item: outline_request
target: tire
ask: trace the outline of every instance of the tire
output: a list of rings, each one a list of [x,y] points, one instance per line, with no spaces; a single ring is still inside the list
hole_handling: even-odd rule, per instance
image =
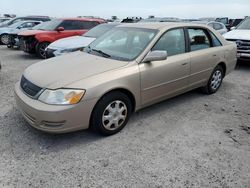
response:
[[[45,59],[46,57],[46,51],[45,50],[50,43],[48,42],[40,42],[42,43],[38,43],[36,47],[36,53],[39,58]]]
[[[205,86],[201,88],[202,90],[205,94],[210,94],[208,95],[216,93],[219,89],[223,81],[224,75],[225,75],[224,70],[222,67],[223,66],[218,65],[213,71],[206,86]]]
[[[8,34],[3,34],[0,36],[0,40],[2,44],[7,45],[9,42],[9,38]]]
[[[92,113],[90,122],[90,126],[92,129],[100,134],[105,136],[109,136],[117,133],[123,129],[126,125],[129,119],[132,112],[132,105],[131,101],[128,96],[121,92],[117,91],[116,92],[112,92],[108,94],[107,94],[100,99],[96,105]]]

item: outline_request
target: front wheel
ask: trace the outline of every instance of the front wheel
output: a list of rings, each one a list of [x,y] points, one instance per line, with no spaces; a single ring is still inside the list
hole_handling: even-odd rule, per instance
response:
[[[225,74],[223,69],[222,66],[218,65],[214,70],[212,73],[208,82],[207,85],[202,88],[202,91],[207,94],[212,94],[216,93],[219,89],[222,83],[224,77],[224,73]]]
[[[45,51],[48,46],[50,43],[48,42],[41,42],[43,43],[39,43],[36,48],[36,52],[37,56],[43,59],[47,58],[46,57],[46,51]]]
[[[92,113],[92,115],[90,125],[94,130],[103,135],[107,136],[115,134],[122,130],[124,128],[128,121],[132,111],[132,105],[130,100],[128,96],[121,92],[112,92],[102,97],[96,105]]]
[[[2,44],[7,45],[9,42],[9,38],[8,34],[3,34],[0,36],[0,40]]]

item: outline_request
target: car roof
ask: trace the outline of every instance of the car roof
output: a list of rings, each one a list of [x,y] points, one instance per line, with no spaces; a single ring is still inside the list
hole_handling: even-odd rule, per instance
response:
[[[97,22],[101,21],[105,22],[104,21],[103,19],[93,18],[57,18],[55,19],[62,20],[72,20],[76,21],[74,20],[79,21],[97,21]]]
[[[42,23],[42,21],[34,20],[22,20],[24,21],[20,21],[16,23],[20,23],[33,22],[38,22]]]
[[[142,23],[138,22],[140,23],[124,24],[117,26],[118,27],[126,27],[137,28],[152,29],[163,30],[178,27],[201,27],[201,24],[190,23],[180,22],[164,22],[156,23],[154,22]],[[206,25],[202,25],[202,27],[206,27]]]

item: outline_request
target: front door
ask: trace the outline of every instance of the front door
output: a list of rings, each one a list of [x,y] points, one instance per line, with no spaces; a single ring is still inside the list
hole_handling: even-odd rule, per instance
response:
[[[159,101],[162,99],[176,95],[182,92],[188,88],[190,69],[190,56],[186,49],[184,29],[180,28],[174,29],[168,31],[164,34],[162,36],[153,48],[152,51],[157,50],[163,50],[167,51],[168,55],[167,60],[150,62],[146,63],[142,63],[139,65],[141,77],[141,102],[143,106]]]

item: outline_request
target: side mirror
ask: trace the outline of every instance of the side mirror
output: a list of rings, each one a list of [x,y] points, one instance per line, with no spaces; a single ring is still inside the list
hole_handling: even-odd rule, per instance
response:
[[[231,30],[235,30],[237,28],[235,27],[231,27],[230,31]]]
[[[64,27],[59,27],[56,29],[59,33],[60,32],[64,31]]]
[[[146,57],[145,57],[143,61],[144,63],[148,62],[157,61],[162,61],[167,59],[167,51],[152,51],[148,53]]]

